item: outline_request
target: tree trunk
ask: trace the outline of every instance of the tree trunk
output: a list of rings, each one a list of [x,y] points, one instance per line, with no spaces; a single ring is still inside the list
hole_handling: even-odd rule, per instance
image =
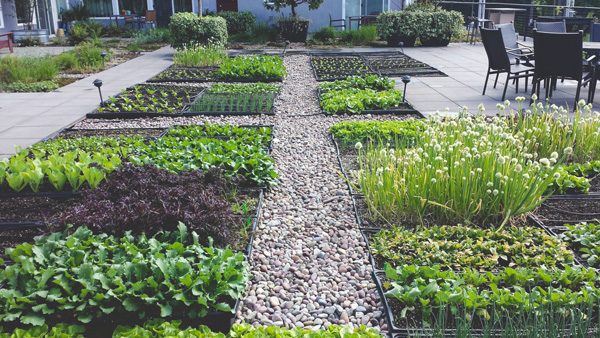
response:
[[[203,12],[202,5],[202,0],[198,0],[199,16],[200,17],[202,17],[202,10]]]
[[[296,17],[296,13],[295,9],[296,5],[295,3],[292,3],[291,8],[291,13],[294,18]]]

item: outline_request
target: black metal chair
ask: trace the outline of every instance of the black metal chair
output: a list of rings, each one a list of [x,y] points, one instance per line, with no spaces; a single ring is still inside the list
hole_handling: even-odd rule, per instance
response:
[[[500,73],[507,73],[507,76],[504,87],[503,95],[501,100],[504,101],[506,94],[508,83],[511,80],[516,80],[516,92],[518,92],[519,81],[521,78],[525,78],[525,91],[527,91],[527,82],[529,77],[533,76],[534,68],[518,63],[512,65],[510,60],[503,41],[501,31],[497,29],[491,29],[481,28],[480,30],[483,43],[488,59],[488,69],[482,95],[486,95],[485,94],[490,74],[496,74],[494,89],[496,87]]]
[[[330,27],[338,28],[342,28],[344,31],[346,28],[346,20],[344,19],[332,19],[331,14],[329,14],[329,23]]]
[[[516,32],[514,26],[512,22],[504,24],[498,24],[494,26],[501,31],[505,47],[508,53],[510,58],[514,60],[519,59],[519,62],[523,63],[527,65],[532,65],[532,61],[534,57],[532,48],[529,46],[527,46],[518,41]]]
[[[583,61],[583,32],[581,31],[574,33],[558,33],[540,32],[534,29],[534,55],[536,61],[533,82],[532,93],[537,92],[539,98],[540,86],[541,80],[553,80],[559,77],[577,81],[577,85],[574,108],[576,107],[579,100],[581,88],[591,82],[595,79],[595,71],[594,66],[587,70],[584,69],[584,62],[591,64],[595,56]],[[554,80],[554,84],[546,87],[546,97],[552,97],[552,90],[556,82]],[[592,100],[593,87],[592,83],[588,95],[588,101]],[[550,89],[550,95],[547,94]]]
[[[467,40],[468,42],[469,40],[469,35],[470,37],[470,44],[474,44],[475,42],[475,37],[477,30],[477,28],[481,27],[484,28],[492,28],[493,26],[493,21],[488,19],[480,19],[479,17],[475,16],[469,16],[468,19],[470,22],[470,28],[468,29]]]
[[[562,33],[566,33],[566,23],[563,19],[563,21],[545,22],[538,22],[534,21],[534,29],[537,29],[538,32],[543,32]]]

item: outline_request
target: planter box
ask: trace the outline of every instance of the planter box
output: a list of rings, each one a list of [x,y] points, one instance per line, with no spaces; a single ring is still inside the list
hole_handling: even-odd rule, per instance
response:
[[[48,30],[44,29],[33,29],[31,30],[15,30],[11,31],[13,32],[14,41],[17,42],[20,40],[30,37],[33,38],[39,38],[41,43],[46,43],[50,42]]]

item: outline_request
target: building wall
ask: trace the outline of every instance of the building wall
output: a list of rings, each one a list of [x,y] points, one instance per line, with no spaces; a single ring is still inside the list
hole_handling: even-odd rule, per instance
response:
[[[321,27],[329,25],[329,13],[333,19],[339,19],[343,18],[343,4],[344,0],[325,0],[318,10],[308,10],[308,4],[302,4],[296,8],[297,15],[311,20],[312,22],[309,27],[310,32],[320,29]],[[256,17],[258,21],[270,25],[274,23],[277,17],[284,16],[288,16],[292,13],[289,7],[285,8],[278,12],[266,9],[263,4],[263,0],[238,0],[238,11],[251,11]],[[212,11],[216,11],[216,0],[203,0],[204,10],[208,9]]]
[[[3,26],[0,30],[0,33],[5,33],[19,28],[18,25],[14,5],[12,1],[1,0],[2,14],[2,20]]]

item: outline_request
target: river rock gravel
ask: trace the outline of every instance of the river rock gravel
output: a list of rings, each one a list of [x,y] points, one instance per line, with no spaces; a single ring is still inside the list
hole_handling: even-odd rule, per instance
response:
[[[365,243],[358,229],[348,187],[342,177],[333,144],[328,133],[329,127],[340,121],[363,120],[399,120],[407,117],[388,115],[336,116],[314,115],[320,111],[316,94],[316,83],[307,55],[289,55],[283,60],[289,74],[283,82],[281,94],[275,105],[276,116],[189,117],[128,120],[86,120],[79,123],[76,128],[164,127],[176,124],[222,123],[239,124],[275,124],[272,155],[275,159],[280,178],[279,184],[265,193],[261,221],[257,229],[250,262],[252,279],[237,316],[237,322],[246,322],[255,325],[271,325],[317,329],[333,324],[364,325],[377,328],[385,334],[387,329],[379,296],[372,278],[372,272]]]

